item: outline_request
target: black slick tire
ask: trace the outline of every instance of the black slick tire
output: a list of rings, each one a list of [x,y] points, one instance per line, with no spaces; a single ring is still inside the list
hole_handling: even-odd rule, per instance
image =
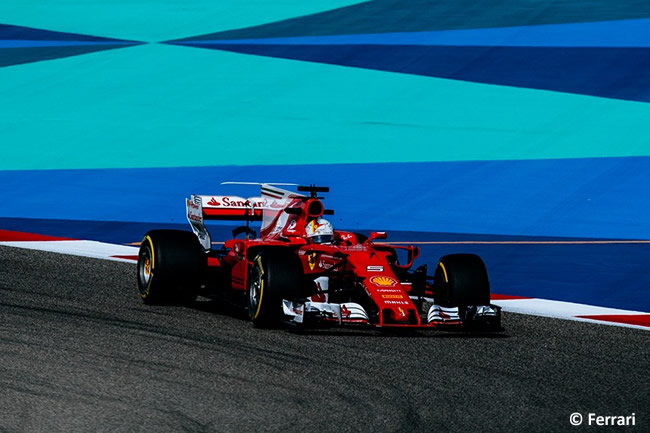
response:
[[[147,304],[185,304],[195,300],[200,288],[201,282],[207,266],[207,256],[203,251],[195,235],[190,232],[178,230],[153,230],[146,233],[141,244],[138,257],[137,272],[137,283],[141,299]]]
[[[303,283],[303,272],[301,262],[294,251],[276,248],[263,250],[253,258],[248,280],[248,311],[250,319],[256,327],[271,327],[279,324],[283,317],[282,300],[300,297]]]
[[[484,263],[479,256],[472,254],[453,254],[444,256],[440,259],[434,274],[434,300],[436,304],[446,307],[489,305],[490,301],[490,286],[487,271]]]

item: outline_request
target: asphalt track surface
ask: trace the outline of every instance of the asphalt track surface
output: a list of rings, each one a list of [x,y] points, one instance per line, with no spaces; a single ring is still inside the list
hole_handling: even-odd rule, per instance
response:
[[[246,432],[251,431],[313,432],[608,431],[609,427],[571,427],[569,414],[635,415],[635,426],[619,427],[619,431],[650,431],[650,333],[641,330],[511,314],[504,315],[505,334],[486,336],[471,336],[438,332],[403,335],[346,331],[301,333],[256,329],[231,308],[200,300],[191,307],[143,306],[135,290],[135,265],[0,246],[0,432]]]

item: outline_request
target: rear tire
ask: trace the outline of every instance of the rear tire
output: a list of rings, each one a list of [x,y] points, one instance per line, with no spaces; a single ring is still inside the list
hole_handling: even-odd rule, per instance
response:
[[[195,300],[199,290],[203,276],[207,267],[207,256],[203,251],[197,238],[193,233],[179,230],[153,230],[146,233],[140,246],[137,269],[137,283],[141,299],[147,304],[185,304]]]
[[[490,305],[490,286],[487,271],[483,261],[479,256],[472,254],[454,254],[441,257],[434,273],[434,300],[436,304],[445,307]]]
[[[303,270],[300,260],[295,252],[282,249],[269,249],[261,252],[256,256],[251,267],[248,282],[248,309],[250,318],[255,327],[268,327],[279,323],[283,317],[282,300],[301,297],[303,282]]]

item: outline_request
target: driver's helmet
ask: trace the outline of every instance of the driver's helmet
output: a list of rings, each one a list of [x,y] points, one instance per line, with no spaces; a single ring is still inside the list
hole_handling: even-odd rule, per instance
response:
[[[323,218],[318,218],[310,221],[306,226],[306,234],[308,238],[312,240],[312,242],[320,244],[327,243],[332,243],[333,239],[334,232],[333,227],[330,222]]]

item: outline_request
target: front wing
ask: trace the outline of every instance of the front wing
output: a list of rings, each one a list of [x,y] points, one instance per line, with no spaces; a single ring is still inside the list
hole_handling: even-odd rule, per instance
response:
[[[376,328],[418,328],[431,329],[435,328],[452,329],[493,330],[501,329],[501,307],[494,305],[487,305],[460,307],[444,307],[431,303],[425,316],[421,317],[420,323],[374,323],[361,304],[350,302],[342,303],[314,302],[310,300],[295,301],[283,300],[282,306],[287,324],[303,327],[339,327],[337,326]]]

